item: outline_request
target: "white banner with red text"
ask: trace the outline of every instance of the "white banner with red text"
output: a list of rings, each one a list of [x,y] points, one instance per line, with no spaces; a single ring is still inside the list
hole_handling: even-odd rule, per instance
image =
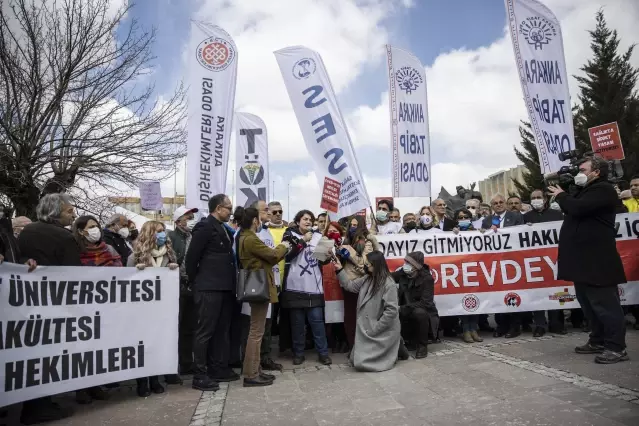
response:
[[[171,271],[167,268],[148,268],[142,271],[135,268],[91,267],[40,267],[29,273],[24,265],[0,263],[0,407],[31,399],[143,377],[177,373],[179,284],[178,271]]]
[[[189,101],[187,131],[187,176],[186,205],[192,208],[198,208],[205,216],[208,211],[208,201],[211,196],[226,192],[229,150],[231,137],[237,75],[238,53],[234,42],[230,35],[220,27],[199,21],[191,21],[191,36],[188,54],[189,70]]]
[[[456,234],[451,232],[381,235],[377,237],[392,272],[401,267],[407,254],[416,251],[423,251],[435,281],[435,300],[440,316],[579,308],[572,283],[557,280],[557,246],[562,222],[547,223],[506,228],[487,232],[469,231]],[[622,304],[627,305],[639,304],[639,213],[617,215],[617,248],[622,260],[628,282],[618,286]]]

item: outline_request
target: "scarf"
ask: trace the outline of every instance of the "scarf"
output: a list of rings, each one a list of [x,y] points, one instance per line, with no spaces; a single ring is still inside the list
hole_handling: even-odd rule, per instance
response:
[[[110,247],[102,240],[97,246],[91,247],[87,246],[85,251],[80,254],[81,262],[83,266],[122,266],[121,258],[114,250],[110,250]]]
[[[157,267],[161,267],[164,256],[167,252],[167,248],[166,245],[164,245],[158,249],[151,249],[152,265],[149,266]]]

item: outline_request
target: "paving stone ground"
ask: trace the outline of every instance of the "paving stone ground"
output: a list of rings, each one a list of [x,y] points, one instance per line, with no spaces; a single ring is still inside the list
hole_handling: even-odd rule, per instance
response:
[[[452,339],[430,347],[429,357],[399,362],[393,370],[381,373],[360,373],[347,366],[344,354],[334,354],[332,367],[319,366],[313,352],[307,352],[307,362],[300,368],[293,368],[290,358],[279,357],[285,368],[272,387],[260,388],[243,388],[240,381],[225,385],[216,393],[204,393],[191,390],[189,381],[183,386],[169,386],[165,394],[142,399],[136,396],[133,383],[112,391],[112,399],[77,408],[76,416],[50,425],[56,426],[145,425],[207,426],[258,425],[264,426],[371,425],[455,425],[459,424],[486,425],[569,425],[639,426],[639,331],[628,329],[627,338],[630,361],[614,365],[598,365],[593,362],[593,356],[574,354],[574,347],[587,341],[587,333],[574,332],[566,336],[549,335],[537,339],[526,333],[514,340],[486,338],[484,343],[470,345]],[[16,425],[17,408],[13,408],[5,424]],[[72,404],[72,396],[67,394],[65,403]]]

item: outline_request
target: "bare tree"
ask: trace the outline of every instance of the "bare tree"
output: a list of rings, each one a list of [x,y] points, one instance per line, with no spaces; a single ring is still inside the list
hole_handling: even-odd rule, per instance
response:
[[[118,186],[119,181],[133,187],[140,180],[151,177],[160,178],[171,175],[176,159],[184,155],[185,139],[185,92],[181,83],[172,95],[164,99],[158,98],[153,85],[142,83],[153,69],[151,47],[155,38],[155,30],[143,30],[135,20],[124,19],[131,5],[114,10],[108,0],[0,0],[0,192],[8,197],[19,215],[34,216],[35,207],[43,194],[54,192],[86,193],[86,188],[100,188],[98,196]]]

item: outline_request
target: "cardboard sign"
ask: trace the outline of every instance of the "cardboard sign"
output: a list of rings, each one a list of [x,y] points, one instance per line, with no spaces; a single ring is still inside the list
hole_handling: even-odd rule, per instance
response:
[[[333,213],[337,213],[339,208],[339,200],[341,188],[341,182],[325,177],[324,182],[320,207],[325,210]]]
[[[597,153],[607,160],[621,160],[625,159],[623,148],[620,137],[617,122],[615,122],[593,127],[588,129],[591,144],[593,152]]]

